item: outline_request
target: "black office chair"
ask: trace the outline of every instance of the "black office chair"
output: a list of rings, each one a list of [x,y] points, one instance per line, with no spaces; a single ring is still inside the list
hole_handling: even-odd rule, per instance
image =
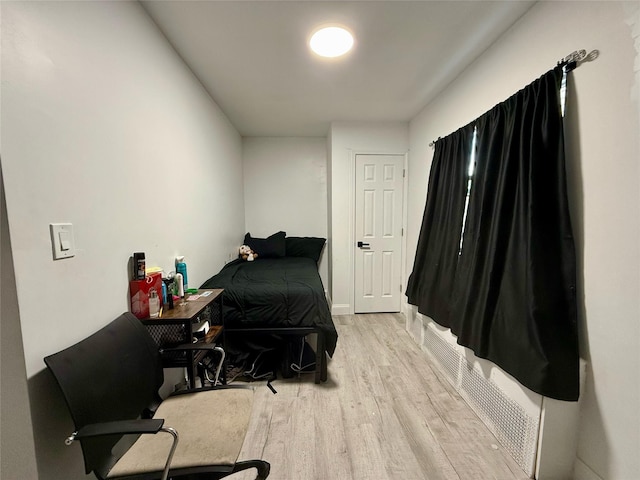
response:
[[[187,479],[215,480],[249,468],[257,468],[257,480],[267,479],[271,465],[263,460],[237,461],[247,430],[253,402],[253,389],[235,386],[210,387],[175,393],[163,401],[157,393],[164,380],[158,348],[140,321],[130,313],[125,313],[93,335],[66,349],[43,359],[62,390],[76,429],[65,441],[69,445],[79,439],[83,451],[86,473],[93,472],[98,479],[146,480]]]

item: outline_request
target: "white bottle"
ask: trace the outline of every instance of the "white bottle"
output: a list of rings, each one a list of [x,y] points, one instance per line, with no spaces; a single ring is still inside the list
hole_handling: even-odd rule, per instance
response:
[[[160,302],[159,297],[155,289],[151,289],[149,292],[149,314],[151,318],[156,318],[159,314]]]
[[[185,296],[184,286],[183,281],[183,277],[181,273],[176,273],[174,277],[174,279],[176,290],[175,294],[182,298]]]

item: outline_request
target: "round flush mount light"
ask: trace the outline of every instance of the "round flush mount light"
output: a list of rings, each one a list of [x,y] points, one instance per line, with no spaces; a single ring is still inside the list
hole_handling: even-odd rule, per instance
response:
[[[342,27],[334,26],[319,28],[310,38],[309,45],[312,51],[321,56],[332,58],[342,56],[352,49],[354,42],[353,36],[349,31]]]

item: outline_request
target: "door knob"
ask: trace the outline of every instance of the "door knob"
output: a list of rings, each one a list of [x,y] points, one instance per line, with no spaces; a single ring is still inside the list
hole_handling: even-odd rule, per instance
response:
[[[357,244],[358,247],[363,249],[367,249],[371,246],[370,245],[369,243],[365,243],[361,241],[358,241]]]

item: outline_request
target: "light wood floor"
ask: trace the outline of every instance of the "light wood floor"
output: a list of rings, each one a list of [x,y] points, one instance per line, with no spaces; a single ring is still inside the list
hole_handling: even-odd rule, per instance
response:
[[[277,394],[273,395],[264,383],[255,383],[256,395],[250,429],[239,459],[261,458],[271,463],[270,480],[474,480],[522,480],[528,478],[441,374],[405,331],[402,315],[371,314],[333,317],[339,336],[337,349],[329,365],[329,381],[319,385],[313,384],[313,375],[272,382]],[[229,478],[246,480],[254,477],[243,472]]]

